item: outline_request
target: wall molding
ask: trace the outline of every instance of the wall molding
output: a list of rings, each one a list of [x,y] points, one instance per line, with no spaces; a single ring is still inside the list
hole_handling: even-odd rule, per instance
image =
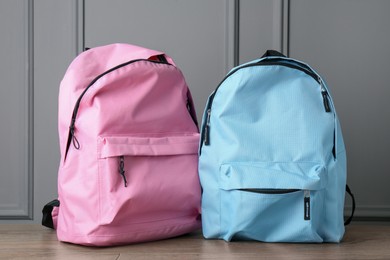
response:
[[[235,0],[234,3],[234,56],[233,63],[234,61],[234,66],[238,66],[240,62],[239,59],[240,55],[239,51],[240,45],[240,0]]]
[[[28,183],[28,214],[26,215],[26,219],[32,220],[34,216],[33,217],[34,207],[34,0],[30,0],[32,1],[28,1],[27,16],[28,17],[27,22],[28,30],[27,34],[28,44],[27,48],[28,70],[28,81],[27,85],[28,89],[28,141],[28,150],[27,155],[28,161],[27,165]]]
[[[290,40],[289,42],[290,28],[290,1],[288,0],[273,1],[273,44],[274,48],[278,50],[285,55],[289,57],[289,48]]]
[[[226,0],[225,5],[225,14],[226,12],[225,19],[225,73],[227,73],[234,67],[238,64],[239,50],[238,42],[237,37],[239,36],[238,33],[239,27],[238,29],[239,23],[237,13],[237,8],[239,0]]]
[[[21,13],[23,13],[24,32],[20,32],[24,38],[23,46],[24,63],[23,61],[24,69],[23,98],[23,104],[20,104],[24,111],[21,119],[23,122],[23,128],[20,132],[21,135],[20,140],[24,141],[20,148],[21,152],[20,156],[22,157],[19,161],[23,170],[19,178],[19,202],[12,204],[2,204],[0,212],[0,220],[33,220],[34,188],[34,0],[23,1]]]
[[[281,13],[282,11],[281,19],[282,17],[281,26],[281,52],[287,56],[289,57],[290,53],[290,1],[288,0],[282,0],[282,8]]]
[[[74,13],[75,17],[74,15],[73,21],[75,21],[74,27],[75,31],[75,56],[76,56],[85,50],[85,0],[74,0],[73,3],[75,12]]]

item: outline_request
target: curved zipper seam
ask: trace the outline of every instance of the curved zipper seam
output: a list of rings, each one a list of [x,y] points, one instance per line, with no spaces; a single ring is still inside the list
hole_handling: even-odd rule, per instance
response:
[[[250,63],[237,67],[229,72],[218,85],[212,93],[209,98],[209,102],[207,104],[205,111],[211,115],[211,110],[213,101],[216,94],[218,90],[227,79],[241,69],[258,66],[283,66],[288,67],[292,69],[296,69],[303,72],[307,75],[314,79],[320,86],[321,90],[324,89],[331,100],[326,87],[323,82],[322,78],[311,68],[307,64],[297,61],[293,59],[283,58],[277,57],[279,58],[265,58],[258,61]],[[202,127],[199,154],[201,154],[201,149],[203,145],[205,139],[204,132],[207,127],[207,121]],[[299,65],[290,64],[287,62],[293,62]],[[278,61],[283,61],[286,63],[278,63]],[[332,107],[333,103],[331,99]],[[209,135],[209,131],[207,134]]]

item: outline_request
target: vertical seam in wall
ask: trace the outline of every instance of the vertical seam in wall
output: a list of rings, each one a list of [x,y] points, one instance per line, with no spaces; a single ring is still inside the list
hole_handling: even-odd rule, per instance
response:
[[[287,21],[286,20],[287,24],[287,32],[286,39],[287,37],[286,42],[287,42],[286,45],[287,45],[286,48],[287,56],[290,56],[290,0],[286,0],[287,4],[287,9],[286,13],[287,19],[286,17]]]
[[[240,32],[240,0],[235,0],[234,3],[234,66],[238,66],[239,64],[239,54]]]
[[[272,43],[273,49],[280,51],[282,53],[284,52],[283,47],[283,40],[284,32],[283,34],[284,25],[283,27],[284,21],[284,15],[283,17],[284,10],[283,8],[284,0],[279,0],[277,1],[273,1],[273,12],[272,17],[273,15],[272,25],[273,23],[272,30],[272,34],[273,38]]]
[[[85,0],[81,0],[82,2],[82,9],[83,7],[82,14],[82,33],[81,31],[82,35],[82,44],[83,52],[85,49]]]
[[[74,0],[75,2],[75,47],[76,45],[75,52],[75,56],[84,51],[85,47],[85,0]]]
[[[281,36],[282,42],[282,52],[287,56],[291,55],[290,54],[290,1],[288,0],[283,0],[282,3],[282,11],[281,9],[282,15],[281,14],[282,20],[282,38]]]
[[[280,12],[280,18],[281,22],[279,26],[280,34],[279,32],[280,40],[280,45],[279,45],[281,53],[284,53],[285,55],[284,43],[285,39],[284,38],[284,21],[285,23],[284,10],[285,0],[282,0],[280,1],[281,5],[279,10]]]
[[[226,75],[234,66],[235,52],[235,37],[234,33],[235,33],[234,29],[235,25],[235,0],[226,0],[225,3],[225,42],[224,46],[225,50],[224,55],[225,67],[225,71]]]
[[[28,209],[27,218],[32,220],[34,217],[34,151],[34,0],[29,0],[27,8],[27,24],[28,29],[27,36],[27,42],[28,40],[27,48],[28,70],[27,74],[28,80],[27,86],[28,90],[27,92],[28,98],[27,102],[28,114],[27,126],[28,130],[27,142],[28,148],[27,154],[28,159],[27,160],[28,168],[27,172],[28,176]]]

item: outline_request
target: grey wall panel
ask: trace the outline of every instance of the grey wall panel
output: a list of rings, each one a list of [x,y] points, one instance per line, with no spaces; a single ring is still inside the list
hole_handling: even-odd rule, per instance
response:
[[[29,151],[30,134],[29,115],[30,95],[29,72],[31,68],[29,61],[29,6],[27,1],[19,0],[8,0],[0,2],[0,32],[1,36],[0,47],[0,55],[1,59],[0,68],[0,77],[1,81],[0,94],[0,174],[1,178],[0,185],[0,219],[8,218],[12,219],[29,218],[32,216],[31,207],[31,197],[32,187],[30,184],[32,171],[29,169],[31,154]]]
[[[76,55],[79,43],[78,34],[77,13],[78,1],[42,0],[35,0],[34,7],[34,122],[34,162],[35,184],[34,209],[35,221],[40,221],[41,217],[41,211],[44,204],[57,197],[57,175],[60,155],[59,150],[57,125],[58,119],[58,101],[59,85],[69,64]]]
[[[200,120],[208,96],[215,88],[226,72],[226,49],[228,48],[226,23],[227,19],[227,7],[228,1],[222,0],[209,1],[205,0],[197,1],[158,0],[134,1],[116,0],[112,1],[98,0],[86,0],[85,7],[85,34],[86,46],[91,47],[118,42],[130,43],[164,51],[172,57],[183,72],[193,95],[198,116]]]
[[[388,163],[389,159],[390,134],[390,88],[388,83],[390,52],[390,17],[388,13],[390,9],[390,2],[385,0],[365,1],[325,1],[293,0],[290,7],[290,55],[308,62],[324,76],[330,86],[342,126],[348,155],[348,181],[355,194],[357,201],[357,216],[390,217],[390,191],[389,187],[390,179]]]
[[[2,124],[0,124],[0,170],[0,223],[14,223],[16,219],[25,219],[33,217],[34,222],[40,222],[42,216],[41,211],[44,204],[57,197],[57,173],[59,161],[59,152],[57,122],[58,91],[60,82],[69,64],[76,55],[82,44],[80,20],[82,5],[78,0],[66,1],[55,0],[15,1],[0,1],[0,30],[2,37],[0,52],[2,57],[0,75],[3,83],[0,89],[0,112]]]
[[[266,50],[270,49],[274,49],[279,51],[283,51],[283,46],[284,12],[283,13],[285,3],[281,0],[268,0],[264,1],[252,0],[241,0],[239,6],[240,11],[239,22],[239,62],[242,63],[261,57]]]
[[[390,192],[387,186],[390,181],[386,164],[390,145],[390,105],[387,100],[390,95],[390,88],[387,83],[388,63],[390,56],[390,17],[387,13],[390,8],[390,2],[384,0],[362,1],[336,1],[284,0],[268,1],[239,0],[239,46],[234,37],[235,0],[191,1],[165,0],[128,1],[84,0],[73,0],[69,1],[51,0],[1,0],[0,5],[0,32],[2,36],[0,43],[0,77],[2,81],[0,91],[0,218],[2,223],[34,217],[34,222],[40,222],[42,205],[57,196],[57,172],[59,160],[57,125],[57,109],[58,87],[68,65],[85,44],[90,47],[117,42],[127,42],[165,51],[173,57],[183,72],[192,91],[200,119],[207,98],[234,63],[234,50],[238,47],[240,63],[256,58],[267,48],[277,49],[308,62],[323,75],[330,85],[344,132],[348,153],[349,182],[357,198],[358,205],[357,216],[390,217]]]

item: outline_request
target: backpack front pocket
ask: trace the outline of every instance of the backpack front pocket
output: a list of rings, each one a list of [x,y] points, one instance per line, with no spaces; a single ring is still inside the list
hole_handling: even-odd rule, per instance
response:
[[[322,220],[323,210],[324,189],[327,181],[326,169],[319,164],[302,162],[294,163],[253,162],[255,163],[232,163],[222,164],[220,168],[221,212],[221,237],[228,241],[236,239],[265,241],[270,242],[323,242],[318,230]]]
[[[119,136],[99,137],[98,144],[100,208],[100,220],[102,225],[109,224],[121,226],[129,226],[129,229],[142,229],[142,225],[146,223],[152,224],[164,223],[165,227],[171,222],[182,223],[196,220],[200,210],[200,186],[197,171],[197,153],[199,141],[199,134],[183,134],[181,135],[159,135],[151,137],[135,136]]]

